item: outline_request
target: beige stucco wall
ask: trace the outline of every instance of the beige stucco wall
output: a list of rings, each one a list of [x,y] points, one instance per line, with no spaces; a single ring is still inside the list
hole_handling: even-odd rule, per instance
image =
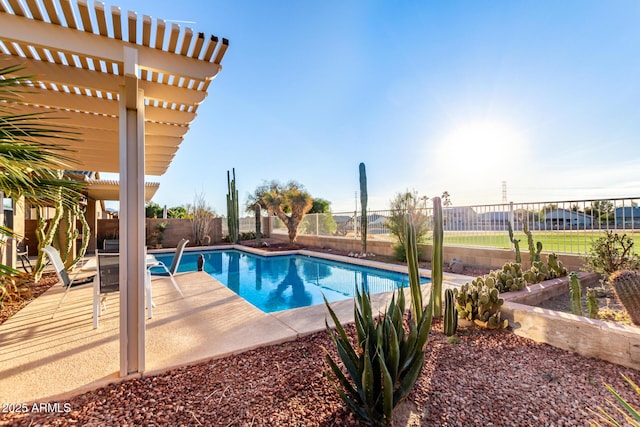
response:
[[[489,248],[452,246],[443,246],[443,259],[447,264],[453,257],[462,260],[465,265],[486,268],[501,268],[505,263],[515,261],[515,253],[509,250]],[[351,252],[361,252],[362,248],[361,240],[341,237],[305,236],[298,235],[297,240],[298,244],[310,246],[322,247]],[[379,255],[393,256],[392,242],[370,239],[367,243],[367,251]],[[584,259],[580,256],[569,254],[561,254],[559,258],[569,271],[580,271],[584,263]],[[418,245],[423,257],[426,261],[431,259],[432,245]],[[272,234],[271,238],[281,241],[289,241],[286,234]],[[522,251],[522,262],[526,268],[529,264],[529,255],[527,251]]]

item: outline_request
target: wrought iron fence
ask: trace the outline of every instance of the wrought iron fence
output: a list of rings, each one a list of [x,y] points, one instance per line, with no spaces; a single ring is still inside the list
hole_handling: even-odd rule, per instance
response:
[[[527,227],[534,243],[540,241],[543,245],[543,251],[584,254],[589,251],[592,241],[604,235],[607,230],[626,234],[635,241],[640,234],[640,197],[627,198],[575,200],[565,201],[512,203],[464,206],[443,206],[444,244],[451,245],[502,248],[513,248],[508,229],[510,224],[515,238],[520,240],[520,247],[526,252],[528,245]],[[332,236],[359,239],[361,216],[359,211],[306,215],[297,232],[301,235]],[[394,212],[388,210],[368,211],[368,239],[395,240],[390,228],[394,220]],[[273,233],[287,234],[286,226],[273,216]],[[427,226],[431,226],[432,208],[417,209],[415,213],[426,218]]]

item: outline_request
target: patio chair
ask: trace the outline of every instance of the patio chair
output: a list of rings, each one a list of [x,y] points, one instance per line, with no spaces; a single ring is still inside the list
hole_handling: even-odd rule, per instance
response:
[[[116,253],[119,252],[119,239],[105,239],[103,242],[103,252],[112,252]]]
[[[51,246],[47,246],[41,249],[48,257],[52,266],[53,266],[59,280],[66,289],[58,305],[51,316],[53,318],[61,306],[68,293],[72,286],[88,283],[90,278],[95,277],[95,273],[79,276],[80,270],[71,279],[57,249]]]
[[[98,326],[98,321],[99,317],[106,308],[106,298],[109,293],[119,292],[119,276],[120,272],[119,253],[100,251],[96,250],[96,258],[97,278],[94,282],[93,311],[93,326],[95,330]],[[152,308],[153,304],[150,286],[150,279],[147,274],[145,281],[145,292],[147,300],[148,314],[148,318],[152,318]]]
[[[28,256],[28,247],[26,244],[26,238],[17,243],[16,250],[17,257],[20,261],[25,272],[30,273],[33,269]],[[26,266],[28,264],[28,270]]]
[[[154,268],[161,268],[165,270],[173,284],[173,285],[183,299],[184,296],[176,281],[174,277],[180,263],[183,253],[185,247],[190,240],[182,239],[178,245],[170,267],[169,268],[161,261],[157,261],[157,264],[149,266],[151,271]]]

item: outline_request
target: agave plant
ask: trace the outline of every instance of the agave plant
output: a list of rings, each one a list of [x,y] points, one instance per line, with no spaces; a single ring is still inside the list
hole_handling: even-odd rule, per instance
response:
[[[631,406],[612,386],[605,384],[610,393],[615,397],[617,404],[610,401],[606,401],[615,409],[616,413],[623,416],[625,420],[625,424],[621,424],[610,414],[603,409],[598,407],[599,413],[589,409],[593,413],[599,418],[594,422],[594,426],[603,427],[600,421],[604,422],[606,426],[621,427],[624,425],[635,427],[640,427],[640,410]],[[640,397],[640,387],[627,377],[622,375],[625,380]]]
[[[354,308],[357,343],[353,347],[343,326],[325,299],[325,303],[335,326],[334,332],[326,322],[326,328],[333,341],[346,372],[344,372],[325,349],[325,356],[332,373],[337,392],[348,407],[367,425],[378,426],[389,426],[392,421],[393,410],[408,394],[417,380],[424,363],[424,348],[430,331],[432,316],[431,298],[428,306],[423,309],[417,263],[410,263],[410,282],[412,314],[409,318],[409,331],[403,325],[406,303],[403,289],[399,289],[394,295],[386,311],[376,319],[372,312],[370,296],[363,284],[360,291],[356,290]],[[417,259],[417,249],[414,236],[412,245],[407,250],[409,259]],[[411,224],[408,232],[415,234],[415,230]]]

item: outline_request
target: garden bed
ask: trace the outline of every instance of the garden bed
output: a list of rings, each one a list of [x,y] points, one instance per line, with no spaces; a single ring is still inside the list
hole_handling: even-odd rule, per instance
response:
[[[523,291],[502,294],[505,304],[502,309],[502,316],[508,320],[515,334],[580,354],[584,356],[597,358],[640,370],[640,328],[632,325],[589,318],[537,306],[548,300],[569,294],[568,277],[543,282],[529,287]],[[585,286],[594,286],[598,284],[599,276],[591,273],[580,273],[581,281]]]

